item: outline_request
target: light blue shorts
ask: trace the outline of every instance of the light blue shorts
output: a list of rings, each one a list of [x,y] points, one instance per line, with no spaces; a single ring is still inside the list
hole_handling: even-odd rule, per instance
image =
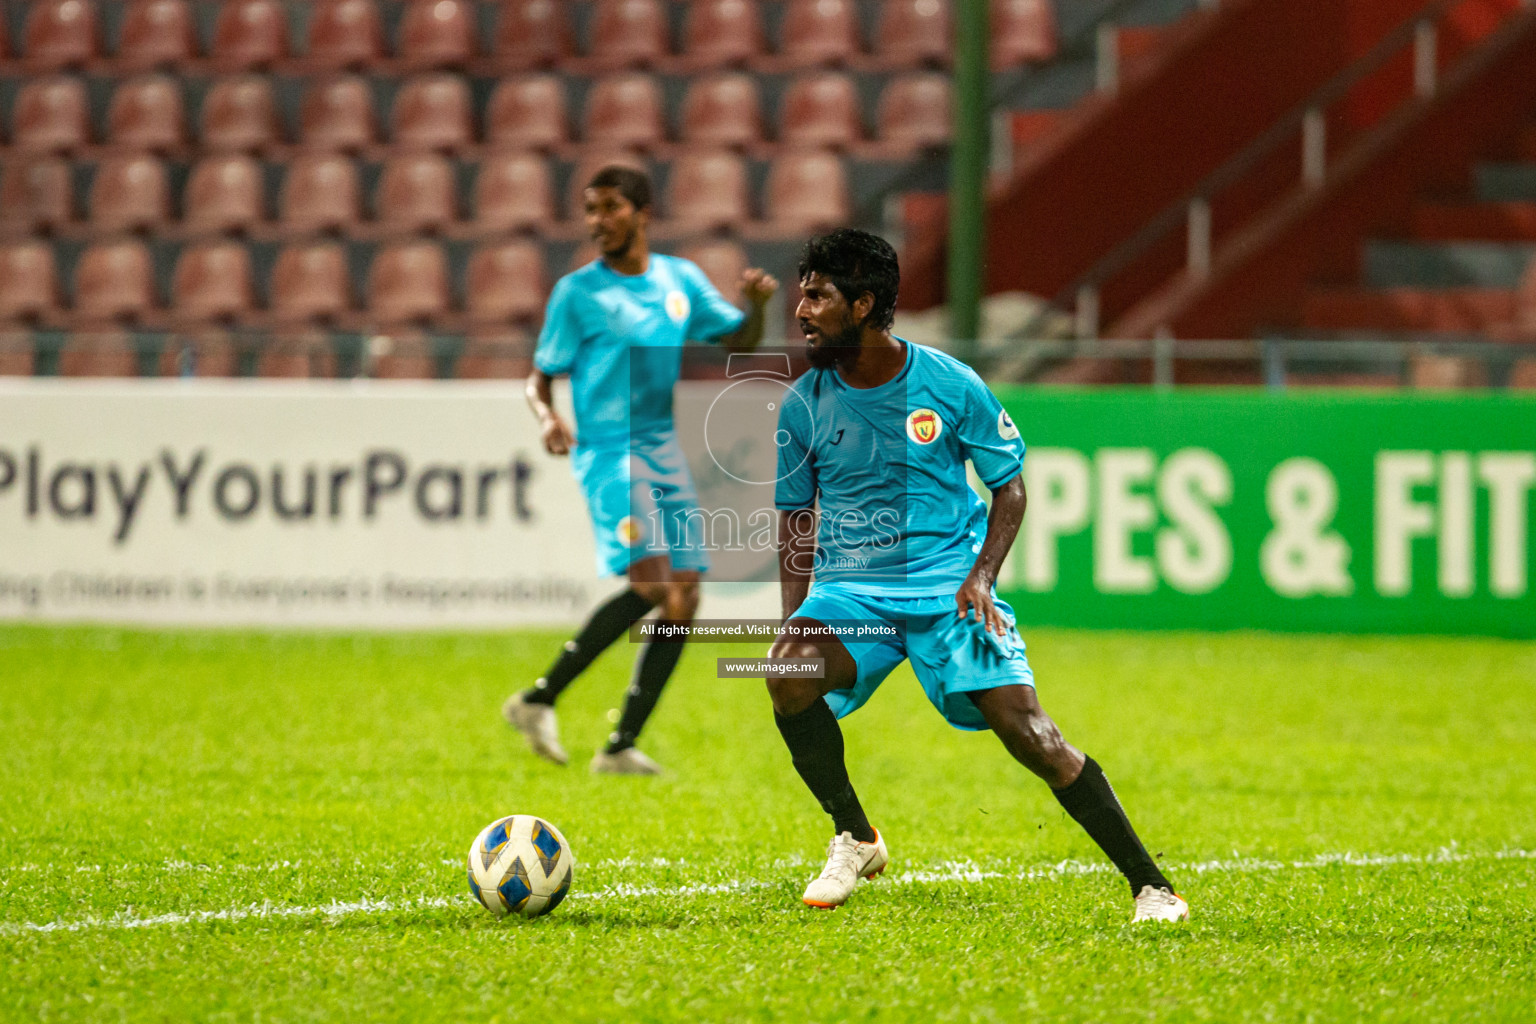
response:
[[[707,571],[709,563],[700,525],[702,516],[684,452],[674,436],[652,442],[638,440],[612,447],[578,445],[572,452],[572,469],[585,496],[594,532],[598,574],[623,575],[633,563],[659,554],[668,556],[673,570]],[[689,537],[689,521],[693,521],[693,536]]]
[[[864,706],[892,670],[908,659],[927,697],[952,726],[966,730],[987,730],[985,719],[967,694],[1008,685],[1035,685],[1012,607],[994,595],[994,603],[1008,624],[1007,636],[999,637],[973,618],[958,618],[953,596],[886,597],[863,594],[847,584],[813,585],[807,599],[791,617],[812,619],[832,626],[857,664],[855,686],[827,693],[825,700],[839,719]],[[857,626],[863,624],[894,627],[895,635],[861,640]]]

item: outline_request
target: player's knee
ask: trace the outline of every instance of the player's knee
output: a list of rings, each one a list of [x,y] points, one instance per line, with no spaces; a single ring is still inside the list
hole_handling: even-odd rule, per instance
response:
[[[817,699],[822,696],[821,679],[789,673],[784,675],[774,674],[767,679],[767,687],[776,713],[782,717],[787,717],[804,711]],[[780,640],[773,645],[768,654],[770,660],[786,664],[819,658],[821,653],[809,643]]]
[[[653,607],[664,605],[667,599],[667,583],[660,581],[633,581],[630,587]]]
[[[666,618],[671,621],[692,621],[697,611],[700,598],[700,590],[698,582],[676,582],[669,584],[665,604]]]

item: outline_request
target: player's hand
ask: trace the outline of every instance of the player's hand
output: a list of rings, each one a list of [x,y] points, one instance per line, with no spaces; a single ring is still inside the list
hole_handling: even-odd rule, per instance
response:
[[[765,305],[778,290],[780,284],[775,277],[760,268],[750,268],[743,271],[740,288],[743,296],[748,302],[758,306]]]
[[[957,617],[962,618],[970,617],[983,624],[987,632],[995,632],[1000,637],[1007,635],[1008,625],[1002,614],[996,607],[992,597],[992,581],[972,570],[956,594]]]
[[[541,423],[542,440],[546,451],[551,455],[560,456],[567,456],[576,443],[574,435],[569,427],[558,414],[551,414],[543,419]]]

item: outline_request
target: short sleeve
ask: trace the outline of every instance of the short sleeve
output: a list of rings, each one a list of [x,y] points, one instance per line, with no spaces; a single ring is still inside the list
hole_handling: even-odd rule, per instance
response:
[[[696,264],[680,258],[677,262],[679,273],[689,298],[690,315],[685,336],[690,339],[713,342],[736,331],[746,319],[746,314],[725,299]]]
[[[546,308],[544,324],[539,337],[534,356],[534,365],[543,372],[554,376],[571,373],[583,338],[583,334],[577,302],[578,294],[568,275],[556,283]]]
[[[978,477],[989,489],[998,487],[1009,481],[1022,470],[1025,447],[1017,428],[997,398],[975,374],[968,374],[966,382],[966,405],[959,427],[958,434],[963,456],[971,461]]]
[[[791,388],[786,394],[779,413],[777,434],[774,439],[777,446],[777,468],[775,490],[775,504],[778,509],[791,511],[810,507],[814,504],[817,490],[817,479],[814,456],[811,452],[810,408],[797,390]]]

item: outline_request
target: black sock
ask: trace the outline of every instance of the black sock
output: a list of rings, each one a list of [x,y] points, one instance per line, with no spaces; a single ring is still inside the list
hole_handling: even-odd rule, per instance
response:
[[[680,639],[648,642],[639,653],[620,719],[606,746],[607,753],[616,753],[633,745],[655,707],[663,690],[683,652],[685,642]]]
[[[1082,772],[1074,782],[1053,792],[1063,807],[1100,847],[1127,879],[1134,896],[1147,884],[1172,890],[1171,886],[1141,843],[1100,766],[1090,757],[1086,757]]]
[[[650,611],[653,605],[632,589],[626,589],[595,610],[575,639],[566,643],[563,650],[544,677],[537,680],[533,688],[525,692],[524,700],[529,703],[553,705],[561,692],[607,648],[628,630],[631,625]]]
[[[876,837],[851,784],[845,764],[843,737],[836,718],[824,700],[816,699],[805,711],[786,717],[775,714],[775,721],[790,751],[794,767],[825,811],[832,816],[836,834],[849,831],[857,842],[873,842]]]

